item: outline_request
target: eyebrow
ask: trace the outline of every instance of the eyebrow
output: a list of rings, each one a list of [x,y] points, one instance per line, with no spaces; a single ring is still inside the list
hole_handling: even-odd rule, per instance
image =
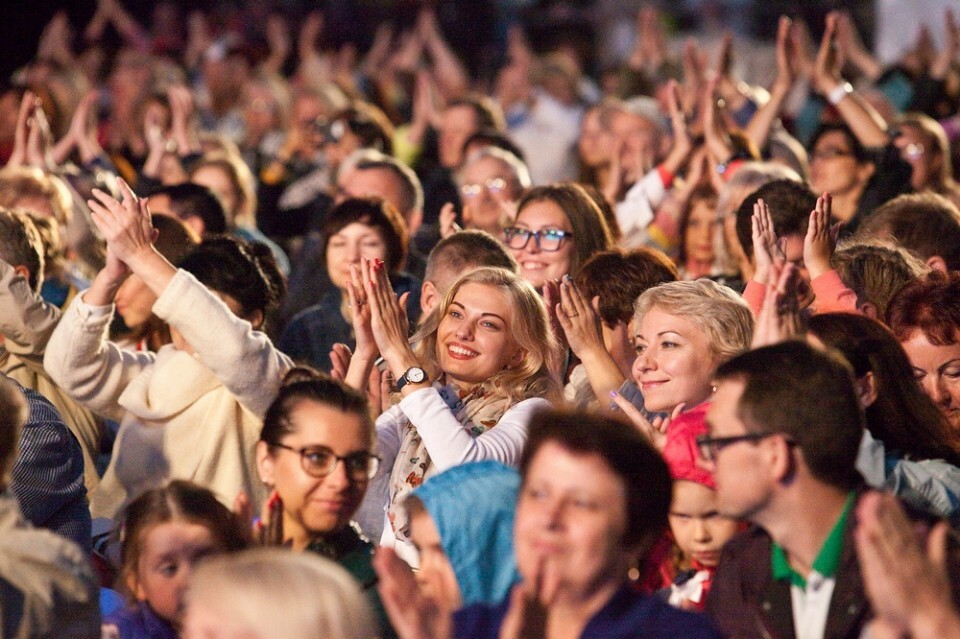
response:
[[[937,368],[937,373],[942,374],[945,369],[956,364],[960,362],[960,358],[954,358],[942,364]]]
[[[481,317],[495,317],[507,325],[507,321],[499,315],[495,313],[487,312],[480,312]],[[456,306],[465,311],[467,310],[464,305],[456,301],[452,301],[450,305],[451,307],[455,305]]]
[[[670,329],[672,330],[668,330],[662,331],[656,334],[655,337],[661,337],[667,334],[674,334],[684,339],[684,335],[678,331]],[[636,333],[634,337],[636,339],[645,339],[641,333]]]

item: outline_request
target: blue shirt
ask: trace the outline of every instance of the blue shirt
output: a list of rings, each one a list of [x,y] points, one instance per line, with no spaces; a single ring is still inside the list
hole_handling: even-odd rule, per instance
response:
[[[103,620],[104,625],[116,625],[120,639],[178,639],[178,635],[173,626],[168,622],[157,615],[146,602],[139,602],[134,606],[126,606]]]
[[[621,587],[600,611],[590,619],[581,635],[581,639],[672,639],[680,637],[687,639],[719,639],[723,637],[704,614],[689,612],[678,609],[654,597],[638,593],[627,586]],[[454,614],[454,636],[458,639],[498,639],[500,628],[509,606],[509,596],[502,603],[494,607],[479,605],[466,607]]]

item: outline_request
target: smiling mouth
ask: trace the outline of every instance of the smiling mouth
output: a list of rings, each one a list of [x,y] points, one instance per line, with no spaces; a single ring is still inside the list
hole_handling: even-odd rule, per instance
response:
[[[456,359],[470,359],[480,355],[477,352],[462,346],[454,344],[449,344],[447,347],[447,351],[450,356]]]

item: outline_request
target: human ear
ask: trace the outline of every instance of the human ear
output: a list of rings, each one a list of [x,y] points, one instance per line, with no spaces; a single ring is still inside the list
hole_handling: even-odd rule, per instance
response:
[[[274,477],[275,475],[275,461],[267,443],[263,441],[258,441],[256,451],[256,461],[258,474],[262,482],[266,485],[271,487],[275,485]]]
[[[876,380],[872,372],[868,372],[855,381],[855,385],[860,405],[865,409],[870,406],[876,401],[878,394]]]
[[[935,255],[928,258],[925,263],[928,267],[935,271],[939,271],[948,275],[949,271],[944,259],[940,255]]]
[[[441,296],[435,285],[430,280],[426,280],[422,283],[421,290],[421,295],[420,302],[421,310],[424,316],[429,315],[438,304]]]
[[[258,309],[247,315],[244,319],[250,322],[252,326],[255,330],[260,330],[263,325],[265,317],[263,310]]]
[[[879,319],[877,310],[876,305],[870,302],[864,302],[858,307],[862,314],[872,319]]]

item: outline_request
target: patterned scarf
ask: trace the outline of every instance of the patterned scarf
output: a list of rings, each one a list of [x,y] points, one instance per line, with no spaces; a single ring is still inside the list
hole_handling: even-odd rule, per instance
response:
[[[388,506],[388,517],[397,539],[409,542],[409,520],[403,503],[408,495],[424,482],[427,475],[437,472],[432,466],[430,455],[416,427],[409,420],[390,478],[390,500]],[[509,400],[491,395],[482,384],[467,390],[461,390],[451,384],[442,387],[437,381],[434,386],[461,426],[473,437],[477,437],[495,426],[511,404]]]

